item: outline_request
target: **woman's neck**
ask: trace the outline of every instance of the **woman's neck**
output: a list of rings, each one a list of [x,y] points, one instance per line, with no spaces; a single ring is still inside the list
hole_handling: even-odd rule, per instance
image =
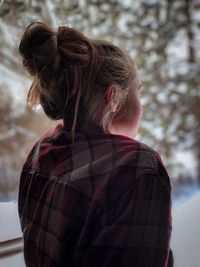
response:
[[[109,132],[112,134],[116,134],[126,136],[132,139],[134,139],[135,135],[135,134],[131,128],[129,127],[127,126],[129,125],[111,125],[109,128]]]

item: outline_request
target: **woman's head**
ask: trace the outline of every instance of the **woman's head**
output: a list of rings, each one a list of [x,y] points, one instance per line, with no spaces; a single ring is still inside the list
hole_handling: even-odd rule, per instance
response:
[[[34,22],[28,26],[21,39],[19,50],[23,58],[23,63],[29,74],[32,76],[33,82],[29,91],[27,99],[32,105],[41,104],[47,116],[54,120],[65,119],[69,122],[73,135],[77,123],[89,121],[93,122],[103,128],[105,132],[109,132],[109,127],[114,123],[123,119],[128,121],[133,118],[134,108],[134,99],[139,88],[139,80],[136,67],[134,61],[127,53],[111,43],[103,40],[94,40],[90,39],[75,29],[63,26],[56,30],[52,29],[47,25],[41,22]]]

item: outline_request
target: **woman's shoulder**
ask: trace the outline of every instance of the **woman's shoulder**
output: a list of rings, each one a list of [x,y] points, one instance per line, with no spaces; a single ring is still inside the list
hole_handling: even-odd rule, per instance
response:
[[[138,142],[138,143],[140,147],[140,154],[139,158],[140,164],[145,166],[145,174],[152,173],[167,190],[169,192],[171,192],[171,184],[167,169],[160,154],[153,148],[141,142]]]
[[[154,175],[167,189],[169,191],[171,191],[170,179],[167,171],[160,154],[153,148],[144,143],[134,139],[123,137],[125,136],[114,136],[116,149],[115,150],[119,157],[124,158],[126,161],[126,166],[128,165],[135,169],[135,173],[135,177],[134,177],[136,180],[142,176]]]
[[[162,161],[160,156],[158,152],[151,147],[144,143],[135,139],[132,139],[128,137],[120,135],[113,135],[114,145],[114,149],[116,153],[122,154],[126,153],[128,155],[133,156],[138,160],[135,160],[135,163],[144,167],[155,168],[157,167],[157,163],[158,161]]]
[[[57,124],[53,129],[53,127],[44,132],[42,136],[41,136],[36,140],[35,141],[30,149],[30,150],[24,163],[23,168],[24,169],[29,169],[31,170],[37,168],[36,166],[38,161],[38,158],[42,156],[40,155],[47,153],[48,151],[51,147],[51,145],[54,146],[54,144],[61,138],[59,138],[62,134],[62,124]]]

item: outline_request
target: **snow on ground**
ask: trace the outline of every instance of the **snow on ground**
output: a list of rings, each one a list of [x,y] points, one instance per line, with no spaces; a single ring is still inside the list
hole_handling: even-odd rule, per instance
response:
[[[0,241],[5,241],[3,240],[19,237],[22,235],[20,225],[19,219],[18,215],[17,204],[12,202],[1,202],[0,205],[0,226],[1,224],[0,233]]]
[[[199,206],[200,200],[200,191],[191,197],[187,200],[178,204],[174,205],[172,209],[172,221],[173,227],[171,243],[171,247],[173,251],[174,259],[174,267],[200,267],[200,232],[199,228],[200,224],[200,210]],[[0,203],[0,241],[3,241],[7,239],[12,238],[18,237],[22,234],[19,221],[17,208],[17,204],[12,202],[7,203]],[[0,267],[25,267],[22,253],[8,258],[0,259]]]
[[[17,255],[6,258],[0,259],[0,267],[25,267],[24,259],[23,258],[23,254],[15,254]]]
[[[0,242],[5,241],[9,239],[13,239],[22,236],[19,219],[18,215],[17,204],[12,202],[7,202],[5,203],[1,202],[0,205]],[[25,267],[25,265],[22,252],[13,256],[0,259],[0,267]],[[1,253],[1,249],[0,247],[0,251]]]
[[[200,267],[200,205],[199,207],[200,199],[200,191],[188,200],[181,204],[176,206],[172,211],[172,223],[173,229],[172,233],[171,246],[174,256],[174,267]]]

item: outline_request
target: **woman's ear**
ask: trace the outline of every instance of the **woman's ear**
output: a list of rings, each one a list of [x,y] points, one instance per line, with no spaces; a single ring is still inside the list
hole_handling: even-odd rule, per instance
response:
[[[112,85],[108,86],[108,87],[106,91],[106,103],[109,103],[111,108],[111,111],[114,112],[116,111],[117,107],[116,95],[117,87],[116,85]]]

